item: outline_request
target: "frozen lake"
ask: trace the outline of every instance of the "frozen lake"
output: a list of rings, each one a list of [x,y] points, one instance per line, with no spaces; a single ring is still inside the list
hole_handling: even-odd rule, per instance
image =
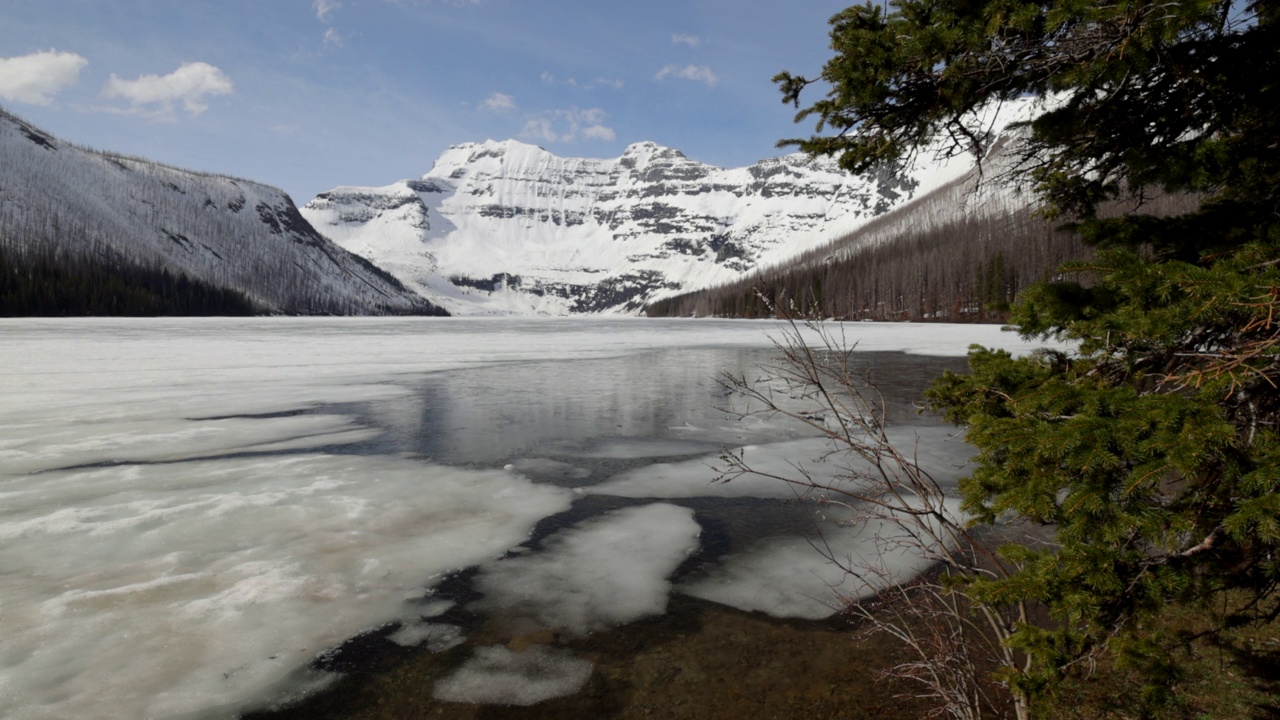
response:
[[[376,628],[385,642],[470,655],[432,690],[443,701],[524,703],[574,692],[592,675],[592,663],[553,643],[516,651],[505,644],[468,645],[468,627],[481,617],[513,637],[581,638],[663,612],[675,593],[783,617],[819,618],[829,614],[841,577],[806,543],[815,523],[784,486],[760,481],[710,485],[719,449],[747,447],[757,463],[811,462],[823,449],[800,428],[760,417],[737,418],[716,409],[731,403],[714,379],[724,371],[747,373],[770,358],[774,323],[714,320],[257,318],[0,320],[0,649],[0,716],[13,718],[226,717],[322,686],[334,677],[326,658],[351,637]],[[958,367],[969,342],[1025,350],[1019,339],[994,327],[858,323],[846,327],[891,402],[905,437],[920,438],[923,461],[945,477],[959,477],[967,450],[934,420],[915,417],[905,406],[943,367]],[[866,551],[857,537],[832,532],[849,554]]]

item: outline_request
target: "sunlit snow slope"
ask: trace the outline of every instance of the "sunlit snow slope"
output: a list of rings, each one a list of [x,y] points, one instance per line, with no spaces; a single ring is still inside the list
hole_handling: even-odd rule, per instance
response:
[[[747,168],[723,169],[690,160],[677,150],[646,142],[630,145],[619,159],[562,158],[534,146],[511,140],[449,147],[424,177],[377,188],[342,187],[319,195],[300,211],[321,233],[390,272],[411,288],[456,314],[630,312],[659,297],[737,279],[753,269],[777,263],[835,238],[965,173],[972,165],[968,158],[921,163],[905,172],[852,177],[829,160],[814,160],[798,154],[764,160]]]
[[[347,252],[316,232],[303,218],[288,195],[281,190],[246,180],[181,170],[140,159],[80,148],[57,139],[0,109],[0,245],[12,254],[34,254],[96,264],[139,267],[185,274],[215,286],[240,291],[268,312],[343,314],[417,313],[432,310],[430,305],[364,259]]]

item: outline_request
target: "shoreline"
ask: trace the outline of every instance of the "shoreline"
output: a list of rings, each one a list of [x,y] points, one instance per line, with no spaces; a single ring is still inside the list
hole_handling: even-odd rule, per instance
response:
[[[330,685],[281,708],[260,709],[242,714],[242,720],[358,720],[423,717],[466,719],[632,718],[843,718],[890,719],[924,714],[927,704],[894,697],[911,689],[898,680],[881,680],[878,676],[897,654],[896,644],[886,637],[856,638],[860,624],[841,614],[817,621],[778,619],[682,595],[672,595],[668,612],[578,640],[559,641],[548,632],[513,636],[489,622],[469,632],[467,644],[434,654],[425,648],[405,648],[368,659],[368,664],[343,675]],[[595,664],[586,685],[575,693],[528,706],[457,703],[438,700],[433,696],[435,682],[451,673],[479,647],[500,644],[518,653],[534,646],[553,645]]]

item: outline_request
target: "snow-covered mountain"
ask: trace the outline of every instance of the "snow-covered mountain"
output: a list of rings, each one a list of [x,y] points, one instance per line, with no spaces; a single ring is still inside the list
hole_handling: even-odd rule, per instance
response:
[[[182,170],[139,159],[81,148],[60,140],[0,109],[0,245],[14,252],[51,254],[81,262],[164,270],[241,292],[263,309],[271,312],[361,314],[430,312],[435,308],[367,261],[340,248],[314,230],[284,191],[250,181]]]
[[[973,164],[965,157],[943,162],[924,160],[904,172],[855,177],[839,169],[833,161],[794,154],[735,169],[722,169],[691,160],[677,150],[646,142],[630,145],[619,159],[561,158],[533,145],[510,141],[460,144],[446,150],[424,176],[378,188],[342,187],[321,194],[301,209],[302,215],[337,244],[372,261],[433,302],[459,314],[516,313],[634,312],[653,299],[737,279],[754,270],[781,262],[838,237],[965,173]]]

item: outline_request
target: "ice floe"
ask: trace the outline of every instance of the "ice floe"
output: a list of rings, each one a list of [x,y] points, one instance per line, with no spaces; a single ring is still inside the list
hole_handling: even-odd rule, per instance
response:
[[[590,661],[573,657],[567,650],[535,645],[518,652],[502,646],[481,647],[455,672],[434,684],[434,696],[438,699],[454,702],[480,704],[532,705],[553,698],[573,694],[585,685],[594,667]]]
[[[568,492],[503,472],[467,470],[379,457],[304,454],[50,472],[4,481],[5,511],[0,521],[0,566],[5,567],[4,642],[0,647],[0,662],[9,689],[5,717],[170,717],[218,706],[235,697],[246,701],[280,691],[279,683],[326,648],[390,619],[414,615],[413,603],[437,575],[489,560],[525,539],[539,519],[568,507]]]
[[[792,534],[768,538],[741,552],[733,554],[703,577],[683,584],[678,590],[690,595],[749,611],[760,611],[776,617],[820,619],[840,611],[843,601],[867,598],[892,584],[908,581],[933,564],[932,549],[905,535],[894,523],[876,519],[865,522],[848,522],[848,513],[827,507],[827,516],[816,523],[819,533],[815,536]],[[958,503],[951,503],[950,512],[957,512]],[[844,522],[839,521],[839,515],[847,515]]]
[[[583,491],[589,493],[638,498],[747,497],[789,499],[838,495],[841,489],[856,490],[864,484],[859,480],[880,472],[869,462],[825,438],[809,438],[729,449],[755,472],[738,475],[728,482],[715,482],[728,465],[720,454],[674,463],[657,463],[623,472]],[[948,427],[892,427],[886,432],[888,441],[908,459],[944,486],[963,476],[973,448],[955,436],[955,429]]]
[[[697,548],[700,529],[689,508],[660,503],[614,511],[560,531],[546,539],[538,553],[510,557],[483,567],[475,584],[486,596],[476,607],[510,616],[525,617],[546,628],[572,636],[579,636],[665,611],[670,591],[669,575]]]

